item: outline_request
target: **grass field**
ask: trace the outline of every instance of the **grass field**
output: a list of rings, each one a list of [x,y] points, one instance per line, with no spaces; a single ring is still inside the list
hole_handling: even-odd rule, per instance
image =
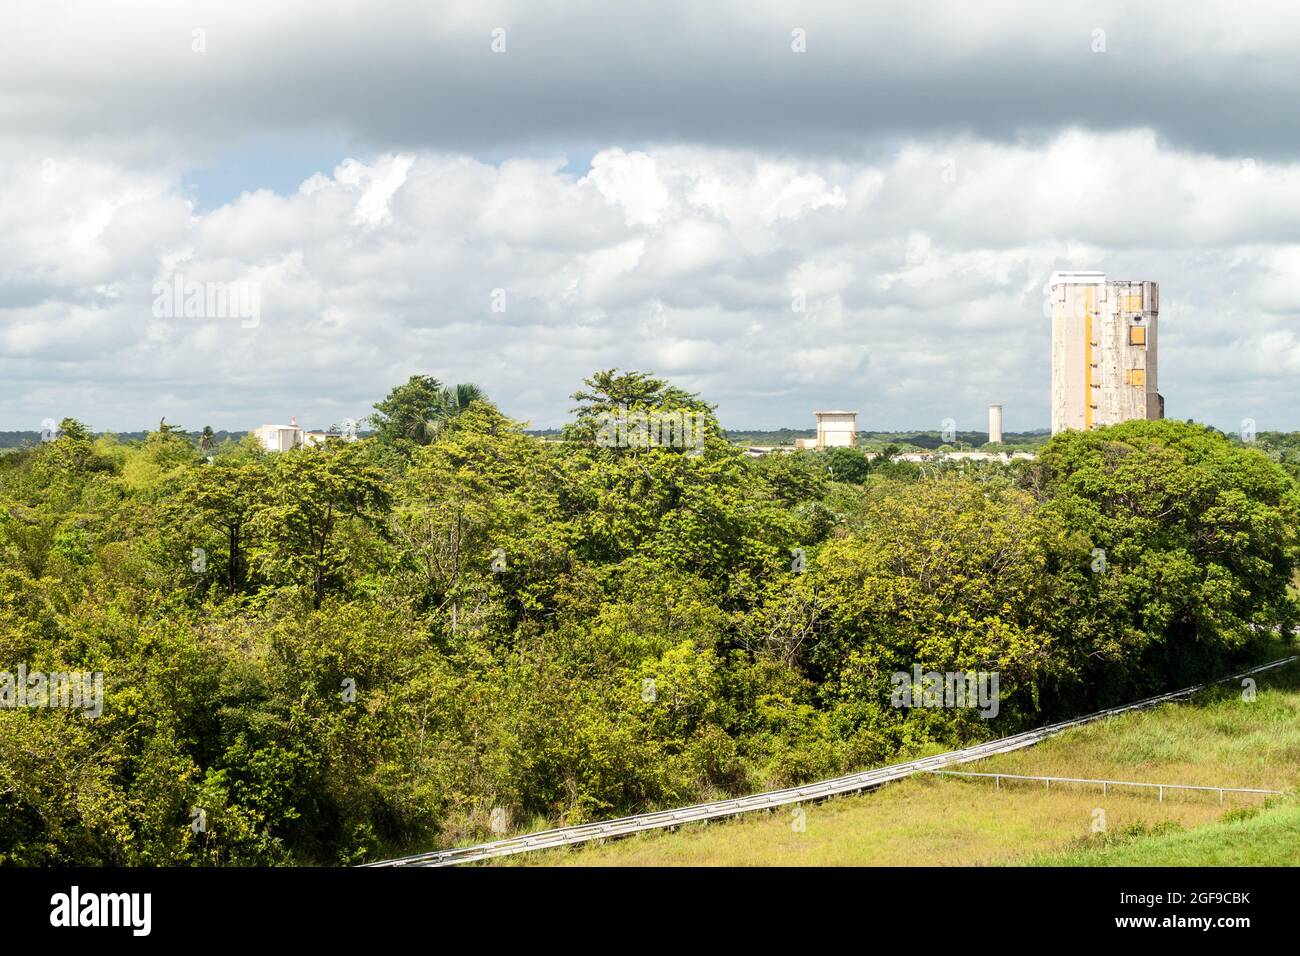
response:
[[[1033,865],[1064,866],[1300,866],[1300,806],[1292,799],[1242,819],[1231,819],[1190,830],[1120,838],[1110,844],[1094,836],[1074,848],[1025,861]]]
[[[969,865],[1022,863],[1079,865],[1172,864],[1296,864],[1300,815],[1293,796],[1272,799],[1279,804],[1248,818],[1215,823],[1234,808],[1259,808],[1264,797],[1228,794],[1222,807],[1217,794],[1172,793],[1161,803],[1152,795],[1064,785],[1006,783],[996,791],[991,782],[920,775],[871,793],[735,819],[574,848],[511,857],[499,862],[512,865]],[[1129,714],[1068,732],[1031,748],[963,766],[963,770],[1295,791],[1300,785],[1300,665],[1257,675],[1258,699],[1244,702],[1240,687],[1227,686],[1197,695],[1192,701]],[[1094,832],[1104,814],[1104,830]]]

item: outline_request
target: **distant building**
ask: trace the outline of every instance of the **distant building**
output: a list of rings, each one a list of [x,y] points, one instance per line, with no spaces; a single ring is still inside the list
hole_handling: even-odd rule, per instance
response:
[[[1003,439],[1002,424],[1003,405],[994,403],[989,405],[988,410],[988,443],[1001,443]]]
[[[895,456],[896,460],[916,463],[939,462],[984,461],[998,461],[1005,464],[1017,460],[1036,460],[1037,456],[1034,452],[1018,451],[1014,452],[958,451],[937,451],[931,451],[906,453]],[[867,457],[877,457],[871,454]]]
[[[298,427],[294,417],[289,425],[263,424],[254,431],[264,450],[271,452],[279,452],[288,451],[298,447],[303,443],[303,430]]]
[[[930,460],[965,461],[1000,461],[1005,463],[1015,460],[1035,460],[1037,456],[1033,453],[1021,451],[1013,452],[988,452],[975,450],[951,452],[935,453],[930,456]]]
[[[816,449],[821,449],[833,447],[854,447],[856,440],[856,411],[816,411],[815,414],[817,421]]]
[[[1049,283],[1052,319],[1052,434],[1068,429],[1084,430],[1134,419],[1158,420],[1164,418],[1164,401],[1157,388],[1157,346],[1158,284],[1151,281],[1108,281],[1102,272],[1057,272]]]
[[[265,450],[272,452],[288,451],[298,447],[313,447],[324,443],[332,438],[348,441],[358,440],[356,434],[351,431],[329,430],[305,430],[298,426],[294,417],[289,425],[263,424],[254,432]]]

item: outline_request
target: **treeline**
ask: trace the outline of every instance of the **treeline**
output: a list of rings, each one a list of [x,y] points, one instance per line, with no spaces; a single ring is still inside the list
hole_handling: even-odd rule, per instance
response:
[[[0,431],[0,449],[30,448],[50,440],[57,435],[57,429],[53,427],[47,430],[11,431]],[[239,442],[249,432],[243,431],[231,432],[208,428],[189,436],[184,432],[178,433],[185,437],[191,437],[195,444],[200,447],[215,446],[224,442]],[[152,432],[133,432],[105,433],[101,436],[117,442],[136,442],[146,440]],[[169,426],[165,426],[166,430],[171,430]]]
[[[58,439],[0,457],[0,670],[103,672],[103,716],[56,709],[0,708],[0,861],[22,864],[351,863],[539,823],[581,821],[803,781],[892,759],[924,746],[961,744],[1219,673],[1293,633],[1299,499],[1293,479],[1265,454],[1192,424],[1139,422],[1051,439],[1034,463],[917,468],[844,450],[749,459],[727,441],[707,403],[650,375],[604,371],[586,381],[560,442],[532,438],[475,390],[417,376],[376,405],[372,438],[266,456],[251,438],[206,449],[168,428],[126,444],[65,421]],[[966,709],[892,707],[891,674],[921,670],[998,672],[1001,698],[995,720]],[[623,408],[703,414],[708,423],[704,447],[611,447],[599,440],[601,416]]]

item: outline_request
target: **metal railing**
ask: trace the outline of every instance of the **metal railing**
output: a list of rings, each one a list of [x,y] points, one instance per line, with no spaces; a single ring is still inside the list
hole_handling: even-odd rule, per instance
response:
[[[755,810],[766,809],[873,789],[919,772],[930,771],[1028,747],[1065,730],[1138,709],[1143,709],[1185,697],[1210,687],[1280,667],[1300,659],[1300,655],[1293,655],[1217,680],[1061,722],[959,750],[796,787],[669,810],[638,814],[606,821],[552,829],[481,844],[434,851],[367,864],[371,867],[410,866],[448,866],[638,833],[732,816]]]
[[[1000,789],[1002,780],[1042,781],[1046,783],[1046,788],[1050,789],[1050,783],[1101,784],[1104,796],[1109,794],[1109,787],[1116,786],[1159,789],[1159,800],[1163,802],[1165,790],[1182,790],[1218,792],[1221,805],[1224,801],[1224,792],[1277,795],[1284,791],[1253,788],[1225,787],[1167,784],[1113,780],[1013,774],[1009,773],[969,772],[940,770],[928,771],[933,774],[971,778],[993,778],[995,782],[995,789]]]

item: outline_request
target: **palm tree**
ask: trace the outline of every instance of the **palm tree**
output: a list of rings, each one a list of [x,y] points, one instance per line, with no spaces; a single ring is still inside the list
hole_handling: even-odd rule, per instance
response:
[[[431,441],[435,440],[445,426],[453,419],[468,409],[474,401],[487,401],[486,393],[474,383],[460,383],[442,389],[439,402],[432,415],[422,423],[424,435]]]
[[[472,402],[487,399],[485,392],[478,386],[472,383],[461,383],[444,389],[444,404],[447,410],[447,417],[454,417],[467,409]]]

